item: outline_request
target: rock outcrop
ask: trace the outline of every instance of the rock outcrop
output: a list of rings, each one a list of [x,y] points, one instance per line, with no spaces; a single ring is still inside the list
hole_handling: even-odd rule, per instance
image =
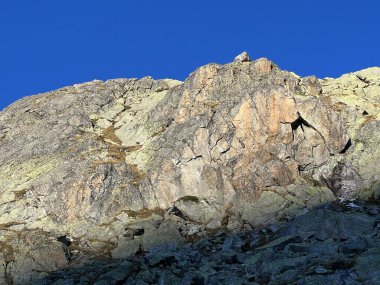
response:
[[[159,231],[164,237],[169,228],[177,236],[193,234],[205,229],[259,227],[306,212],[321,204],[340,198],[380,198],[379,114],[380,110],[380,68],[372,68],[348,74],[336,79],[309,77],[302,78],[291,72],[281,70],[270,60],[263,58],[253,61],[244,52],[231,63],[223,65],[211,64],[199,68],[183,82],[168,79],[157,80],[147,77],[140,79],[119,79],[78,84],[51,92],[21,99],[0,113],[0,249],[0,281],[12,279],[15,285],[36,278],[26,272],[19,281],[17,271],[42,251],[57,257],[55,263],[46,259],[46,268],[29,266],[30,271],[46,272],[65,267],[71,257],[66,245],[58,246],[51,239],[69,235],[78,251],[124,256],[148,249]],[[43,249],[19,241],[21,232],[26,236],[38,237]],[[124,239],[132,229],[131,241]],[[142,236],[135,239],[136,230]]]

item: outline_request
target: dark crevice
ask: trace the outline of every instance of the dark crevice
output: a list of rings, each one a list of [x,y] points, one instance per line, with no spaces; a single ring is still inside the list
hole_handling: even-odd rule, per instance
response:
[[[369,79],[368,81],[366,77],[362,77],[358,75],[356,75],[357,78],[363,82],[367,84],[370,84],[370,82]]]
[[[187,161],[185,162],[191,162],[189,161],[196,160],[204,157],[201,155],[197,155]]]
[[[62,243],[67,246],[69,246],[73,243],[72,242],[66,235],[61,236],[57,237],[57,241],[61,242]]]
[[[177,166],[181,164],[182,163],[188,163],[188,162],[202,158],[204,157],[201,155],[197,155],[187,160],[179,160],[178,163],[177,161],[175,165]]]
[[[187,218],[178,208],[174,206],[173,208],[172,206],[172,208],[168,210],[168,213],[179,217],[183,219],[184,220],[188,219]]]
[[[220,154],[224,154],[228,152],[229,151],[231,147],[228,147],[228,148],[220,153]]]
[[[145,230],[143,229],[136,229],[135,234],[134,232],[134,236],[142,236],[143,235]]]
[[[298,165],[298,170],[299,174],[304,171],[310,170],[306,168],[312,164],[310,163],[307,164],[302,165]]]
[[[335,156],[333,152],[328,145],[325,138],[324,137],[321,132],[303,118],[299,112],[297,112],[298,117],[295,121],[291,123],[292,133],[292,138],[294,142],[294,132],[298,127],[302,127],[301,128],[304,133],[304,129],[303,126],[305,126],[312,129],[319,134],[322,139],[324,143],[326,148],[328,149],[331,156]]]
[[[362,115],[367,116],[369,113],[367,111],[363,111]]]
[[[301,127],[302,131],[304,131],[303,126],[305,126],[311,128],[313,127],[307,122],[307,121],[303,119],[299,112],[297,112],[298,118],[293,122],[291,124],[292,131],[294,131],[300,127]]]
[[[171,125],[174,120],[174,118],[170,118],[166,124],[166,128],[167,128]]]
[[[315,130],[315,128],[311,125],[303,118],[302,117],[299,112],[297,112],[298,118],[294,121],[291,124],[292,133],[293,139],[294,141],[294,131],[298,129],[300,127],[304,133],[304,129],[303,126],[305,126],[309,128],[311,128]]]
[[[338,152],[341,154],[347,153],[345,152],[351,147],[352,143],[351,139],[349,139],[342,151]]]

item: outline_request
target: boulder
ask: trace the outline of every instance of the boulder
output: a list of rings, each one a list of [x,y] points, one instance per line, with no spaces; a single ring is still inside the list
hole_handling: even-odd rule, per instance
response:
[[[247,52],[243,51],[245,52],[243,52],[237,56],[235,57],[234,61],[237,62],[247,62],[251,61],[249,56]]]

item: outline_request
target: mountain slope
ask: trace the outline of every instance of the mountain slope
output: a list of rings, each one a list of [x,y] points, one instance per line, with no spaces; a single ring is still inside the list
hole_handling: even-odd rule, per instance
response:
[[[13,254],[3,255],[4,264],[12,264],[10,276],[27,275],[21,260],[34,255],[36,243],[28,243],[23,236],[14,237],[21,232],[46,240],[64,236],[72,236],[80,252],[105,253],[131,245],[124,240],[126,228],[144,229],[146,234],[151,226],[141,226],[152,222],[163,221],[174,206],[190,223],[184,228],[176,224],[174,231],[180,230],[186,237],[193,225],[212,229],[223,227],[236,230],[246,226],[257,227],[293,216],[340,197],[349,199],[379,197],[380,193],[379,176],[380,154],[379,150],[380,68],[372,68],[348,74],[336,79],[301,78],[293,73],[281,70],[265,57],[251,62],[247,55],[242,55],[227,65],[210,64],[199,68],[183,82],[168,79],[154,80],[149,77],[138,79],[121,79],[83,83],[19,100],[0,113],[0,244]],[[56,241],[49,252],[54,252],[57,246],[62,257],[68,254]],[[68,260],[46,269],[50,271],[67,264]],[[138,248],[148,249],[149,245],[134,241]]]

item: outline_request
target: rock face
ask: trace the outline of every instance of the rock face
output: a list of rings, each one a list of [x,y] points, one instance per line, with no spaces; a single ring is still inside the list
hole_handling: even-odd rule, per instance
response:
[[[21,232],[40,236],[43,244],[51,244],[50,237],[71,236],[79,249],[122,256],[121,244],[133,254],[148,247],[147,241],[133,239],[133,244],[125,240],[126,231],[135,228],[154,237],[156,232],[165,231],[163,220],[173,211],[190,223],[186,229],[174,226],[179,232],[195,232],[201,227],[212,229],[224,226],[230,229],[263,226],[281,219],[287,219],[339,197],[349,199],[378,197],[380,192],[379,179],[380,154],[379,150],[380,68],[373,68],[345,75],[337,79],[309,77],[301,78],[293,73],[281,70],[265,57],[251,62],[247,53],[242,53],[232,63],[223,65],[211,64],[199,68],[183,82],[167,79],[155,81],[151,78],[98,81],[75,85],[44,94],[23,98],[0,113],[0,247],[7,248],[13,252],[22,252],[23,245],[9,242]],[[0,258],[0,280],[12,278],[15,285],[26,281],[15,279],[17,267],[23,262],[16,254],[7,255],[6,250]],[[65,249],[61,247],[57,264],[47,261],[47,271],[66,266]],[[29,245],[31,259],[41,251]]]
[[[334,193],[351,198],[357,197],[368,198],[372,197],[377,190],[380,172],[379,167],[380,163],[380,151],[377,146],[380,140],[377,130],[380,126],[379,116],[380,112],[380,68],[376,67],[348,74],[336,79],[327,79],[321,80],[323,92],[323,98],[340,116],[345,121],[349,135],[351,139],[349,148],[343,160],[339,161],[338,165],[329,164],[321,169],[321,176],[325,178],[328,182],[327,183]]]

